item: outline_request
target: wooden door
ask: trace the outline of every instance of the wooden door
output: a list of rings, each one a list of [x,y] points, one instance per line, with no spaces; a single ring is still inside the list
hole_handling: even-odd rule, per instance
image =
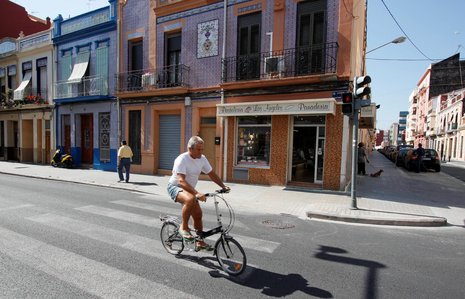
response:
[[[216,128],[216,122],[212,124],[211,122],[217,118],[202,118],[201,122],[202,122],[200,129],[200,136],[204,141],[204,154],[210,163],[214,171],[218,173],[218,171],[216,168],[216,148],[215,144]]]
[[[81,116],[81,164],[93,164],[93,114],[85,114]]]

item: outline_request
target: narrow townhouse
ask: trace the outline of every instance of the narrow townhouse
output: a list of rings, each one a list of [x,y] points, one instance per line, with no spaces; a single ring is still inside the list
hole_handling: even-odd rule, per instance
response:
[[[189,136],[198,135],[205,139],[205,154],[216,171],[226,181],[268,185],[297,186],[301,188],[343,190],[350,180],[351,134],[351,120],[342,114],[340,93],[351,91],[353,77],[365,74],[364,60],[366,29],[366,8],[364,2],[328,0],[300,1],[121,1],[120,43],[121,47],[117,91],[122,110],[122,134],[138,152],[138,163],[134,170],[143,173],[169,174],[176,155],[184,151]],[[371,107],[360,122],[373,129],[375,107]]]
[[[116,71],[117,41],[116,0],[109,0],[109,6],[94,10],[66,20],[60,15],[54,20],[53,40],[55,47],[56,70],[54,99],[55,107],[56,132],[55,136],[57,147],[72,155],[76,166],[87,167],[103,170],[116,170],[118,142],[118,108],[116,99],[113,95],[114,88],[114,75]]]
[[[443,134],[441,130],[438,134],[433,128],[438,119],[436,115],[436,105],[440,105],[443,99],[436,100],[436,102],[432,100],[442,94],[446,94],[452,91],[461,89],[464,83],[465,64],[460,58],[460,54],[458,53],[450,57],[439,62],[430,65],[420,79],[410,99],[410,110],[415,112],[416,117],[410,118],[408,127],[411,127],[411,135],[408,140],[412,140],[415,147],[420,143],[429,148],[436,148],[437,143],[436,139]]]
[[[51,39],[51,26],[50,19],[42,20],[31,15],[21,6],[9,1],[1,1],[0,6],[1,15],[0,22],[0,160],[7,160],[34,163],[49,163],[52,150],[54,145],[52,135],[53,128],[51,124],[53,120],[52,109],[52,73],[53,49]]]
[[[436,142],[435,142],[434,147],[441,157],[442,161],[449,161],[454,160],[461,161],[465,161],[465,145],[464,141],[465,137],[465,89],[458,89],[446,94],[438,96],[437,106],[436,111],[437,111],[435,127]]]

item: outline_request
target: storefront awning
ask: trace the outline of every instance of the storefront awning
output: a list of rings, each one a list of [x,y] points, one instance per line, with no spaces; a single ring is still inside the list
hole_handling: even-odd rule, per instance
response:
[[[28,85],[32,77],[32,73],[33,72],[29,71],[25,73],[25,74],[22,81],[17,89],[15,89],[14,94],[14,100],[22,100],[24,96],[24,91]]]
[[[309,99],[299,100],[277,101],[253,102],[226,104],[217,104],[217,115],[225,117],[230,116],[265,115],[296,115],[335,114],[336,108],[336,100],[333,98],[325,98],[321,99]]]
[[[87,69],[89,61],[90,54],[87,50],[86,52],[79,53],[76,59],[76,63],[75,63],[71,74],[69,78],[68,79],[68,83],[80,83]]]

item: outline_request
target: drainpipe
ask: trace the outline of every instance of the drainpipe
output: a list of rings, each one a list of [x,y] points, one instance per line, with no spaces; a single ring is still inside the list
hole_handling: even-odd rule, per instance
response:
[[[118,89],[119,84],[120,68],[120,54],[121,32],[121,25],[122,7],[125,3],[122,1],[117,1],[117,37],[116,50],[117,54],[116,59],[116,80],[115,84]],[[120,100],[119,96],[116,96],[117,123],[117,146],[121,141],[121,117],[120,104]]]
[[[226,49],[227,27],[227,0],[223,0],[223,31],[222,54],[222,62],[221,66],[222,82],[225,77],[226,67],[225,68]],[[222,141],[223,149],[223,180],[226,181],[227,179],[227,146],[226,146],[228,138],[228,129],[227,125],[228,123],[223,116],[221,120],[223,131],[223,143]],[[225,97],[224,94],[224,89],[222,86],[220,91],[221,97],[221,104],[224,104]]]

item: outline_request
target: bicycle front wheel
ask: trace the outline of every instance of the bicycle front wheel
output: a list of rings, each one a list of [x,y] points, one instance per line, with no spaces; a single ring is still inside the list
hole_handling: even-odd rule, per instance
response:
[[[237,241],[230,237],[222,237],[215,243],[215,251],[218,262],[223,270],[229,274],[235,276],[241,274],[245,270],[247,261],[245,253],[241,245]]]
[[[162,226],[160,233],[160,238],[163,246],[168,253],[175,255],[179,254],[184,250],[184,245],[182,237],[178,232],[179,226],[171,222],[165,222]]]

